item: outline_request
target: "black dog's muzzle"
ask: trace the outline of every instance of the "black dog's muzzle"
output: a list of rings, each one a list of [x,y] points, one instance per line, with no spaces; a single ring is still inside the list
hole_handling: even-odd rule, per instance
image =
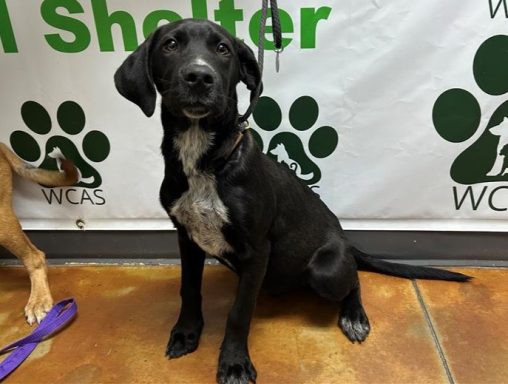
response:
[[[200,118],[208,115],[212,109],[216,109],[220,98],[220,79],[213,67],[204,61],[198,59],[182,67],[179,72],[178,79],[181,97],[179,101],[184,115],[191,118]]]
[[[198,64],[194,63],[187,66],[183,68],[180,72],[180,81],[187,86],[190,92],[200,94],[205,94],[210,93],[214,85],[217,81],[217,77],[216,73],[213,68],[208,65],[204,64]]]

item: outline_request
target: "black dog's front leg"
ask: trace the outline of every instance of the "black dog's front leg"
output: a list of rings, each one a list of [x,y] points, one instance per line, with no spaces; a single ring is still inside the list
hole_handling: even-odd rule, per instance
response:
[[[222,344],[217,375],[217,382],[220,384],[232,383],[245,384],[251,381],[256,382],[256,371],[250,359],[249,355],[247,342],[251,321],[259,291],[263,281],[266,270],[268,252],[259,253],[250,251],[245,257],[239,257],[240,260],[244,260],[239,271],[239,282],[236,298],[228,317],[225,336]]]
[[[179,245],[181,256],[181,308],[178,320],[171,332],[170,339],[167,346],[166,355],[170,358],[175,358],[193,352],[198,346],[201,333],[204,324],[203,319],[201,305],[201,288],[205,254],[194,242],[190,240],[184,228],[178,228]]]

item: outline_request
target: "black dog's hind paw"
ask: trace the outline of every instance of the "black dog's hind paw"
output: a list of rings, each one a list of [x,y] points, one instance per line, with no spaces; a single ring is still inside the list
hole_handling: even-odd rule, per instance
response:
[[[218,384],[247,384],[251,382],[255,383],[257,375],[256,371],[248,355],[240,355],[226,356],[223,352],[219,360],[219,366],[216,379]]]
[[[171,333],[170,339],[167,345],[166,352],[166,356],[169,358],[176,358],[192,352],[196,350],[198,346],[202,328],[202,324],[200,327],[192,331],[181,329],[175,325]]]
[[[339,325],[343,332],[346,336],[351,342],[358,342],[360,343],[364,341],[368,335],[370,331],[370,326],[369,321],[363,307],[359,307],[354,310],[350,310],[349,308],[343,308],[339,321]]]

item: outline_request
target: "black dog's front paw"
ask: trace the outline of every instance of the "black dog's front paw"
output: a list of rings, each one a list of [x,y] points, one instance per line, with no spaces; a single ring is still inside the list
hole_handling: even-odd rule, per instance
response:
[[[247,353],[245,352],[227,352],[223,351],[220,356],[219,361],[219,365],[217,375],[217,382],[220,384],[248,384],[250,381],[255,383],[257,375],[256,371]]]
[[[196,350],[198,346],[203,325],[202,323],[193,329],[186,328],[176,325],[171,332],[170,338],[166,350],[166,356],[169,358],[176,358],[192,352]]]

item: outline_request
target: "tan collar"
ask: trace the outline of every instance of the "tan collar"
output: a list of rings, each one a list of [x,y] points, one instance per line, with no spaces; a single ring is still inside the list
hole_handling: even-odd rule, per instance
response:
[[[250,129],[248,122],[242,122],[240,126],[240,130],[237,134],[236,138],[235,138],[230,150],[227,152],[223,158],[224,164],[227,162],[238,147],[244,137],[245,132],[249,129]]]
[[[243,138],[244,134],[245,131],[240,131],[242,132],[239,132],[235,141],[233,145],[232,149],[229,154],[228,157],[234,152],[240,143]]]

